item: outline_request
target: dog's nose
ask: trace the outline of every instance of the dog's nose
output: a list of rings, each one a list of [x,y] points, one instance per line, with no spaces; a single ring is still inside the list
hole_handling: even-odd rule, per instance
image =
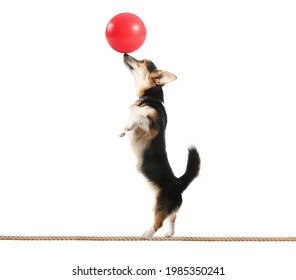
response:
[[[129,54],[125,53],[124,53],[123,57],[124,61],[132,59],[131,58],[131,56]]]
[[[124,53],[123,58],[124,63],[127,63],[128,60],[130,60],[130,56],[126,53]]]

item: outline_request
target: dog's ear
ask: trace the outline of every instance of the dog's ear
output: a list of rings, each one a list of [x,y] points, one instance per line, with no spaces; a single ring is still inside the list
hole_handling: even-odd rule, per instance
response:
[[[173,74],[169,72],[161,70],[156,70],[151,73],[150,72],[150,77],[155,83],[155,84],[163,86],[164,85],[173,81],[177,79],[177,77]]]

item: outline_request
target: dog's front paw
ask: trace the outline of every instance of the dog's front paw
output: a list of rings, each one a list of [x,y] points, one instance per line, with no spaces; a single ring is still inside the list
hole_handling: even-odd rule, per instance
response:
[[[118,136],[120,137],[124,137],[126,134],[126,132],[133,130],[129,128],[125,128]]]
[[[121,137],[125,136],[126,132],[125,130],[123,131],[117,136]]]
[[[133,130],[136,126],[136,124],[132,122],[129,122],[122,131],[119,135],[119,137],[121,137],[125,136],[126,133]]]

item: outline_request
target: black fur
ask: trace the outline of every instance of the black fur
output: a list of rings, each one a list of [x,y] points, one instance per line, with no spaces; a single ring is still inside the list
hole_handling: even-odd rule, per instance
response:
[[[167,115],[164,107],[162,103],[147,99],[147,100],[142,101],[141,105],[145,104],[153,108],[157,111],[159,121],[155,124],[151,124],[151,126],[157,126],[158,134],[151,142],[144,152],[143,160],[141,170],[145,177],[160,190],[157,200],[157,208],[165,208],[168,215],[181,206],[182,202],[182,193],[199,173],[200,165],[200,157],[195,147],[189,148],[187,165],[185,173],[179,178],[175,176],[169,163],[166,151],[165,137],[165,133],[167,122]],[[163,101],[163,92],[162,87],[158,86],[152,88],[145,92],[144,96],[156,96]],[[156,209],[160,211],[164,209]]]
[[[155,70],[157,69],[157,68],[153,62],[149,61],[147,64],[147,69],[150,73]]]

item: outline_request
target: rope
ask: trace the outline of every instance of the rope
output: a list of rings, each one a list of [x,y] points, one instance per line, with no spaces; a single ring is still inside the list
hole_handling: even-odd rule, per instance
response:
[[[147,241],[141,237],[133,236],[0,236],[0,240],[21,241]],[[296,237],[201,237],[179,236],[169,238],[163,237],[153,237],[149,240],[154,241],[187,241],[210,242],[296,242]]]

